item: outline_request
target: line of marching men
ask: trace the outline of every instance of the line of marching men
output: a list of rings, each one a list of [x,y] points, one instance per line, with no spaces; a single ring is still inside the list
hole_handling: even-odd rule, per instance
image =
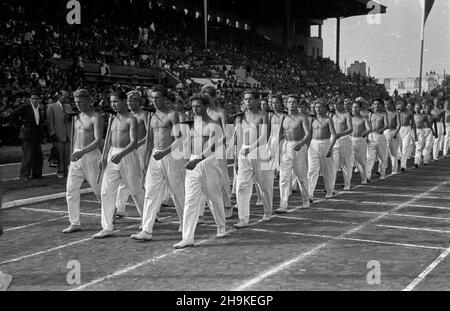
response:
[[[280,204],[275,213],[286,213],[293,184],[300,185],[303,208],[309,208],[314,201],[314,194],[318,178],[322,173],[327,198],[334,197],[337,171],[342,169],[344,180],[343,190],[350,190],[353,171],[358,169],[363,185],[370,182],[374,163],[378,160],[378,172],[381,180],[385,179],[389,160],[394,174],[406,170],[407,161],[414,151],[415,165],[428,164],[433,159],[438,159],[440,149],[448,156],[450,137],[450,113],[447,99],[442,109],[438,100],[434,106],[426,100],[414,106],[415,113],[406,109],[403,101],[373,99],[371,108],[361,97],[354,101],[337,97],[328,103],[321,99],[310,102],[294,94],[286,96],[275,95],[266,100],[271,109],[262,109],[256,92],[248,89],[243,93],[242,112],[235,116],[235,125],[227,126],[226,111],[216,105],[216,90],[212,87],[204,87],[202,92],[190,98],[193,118],[189,120],[176,99],[170,104],[168,91],[163,86],[154,86],[147,94],[156,111],[152,112],[142,110],[142,94],[138,91],[110,93],[110,101],[113,112],[109,118],[106,136],[103,142],[103,118],[93,110],[91,95],[85,88],[73,92],[75,103],[80,113],[73,118],[71,162],[67,182],[67,200],[70,224],[63,232],[70,233],[81,231],[80,214],[80,187],[86,179],[101,202],[101,220],[102,230],[92,237],[98,239],[114,236],[114,220],[123,214],[130,194],[142,219],[139,233],[131,235],[132,240],[152,241],[154,228],[163,199],[171,195],[180,223],[181,242],[174,245],[176,249],[193,246],[195,229],[202,218],[206,204],[210,209],[217,226],[217,238],[227,236],[225,222],[233,213],[231,194],[235,192],[239,221],[233,226],[238,229],[248,227],[250,215],[250,201],[254,184],[264,209],[263,221],[270,221],[272,216],[275,173],[279,174]],[[232,191],[228,174],[227,159],[234,159],[234,175]]]

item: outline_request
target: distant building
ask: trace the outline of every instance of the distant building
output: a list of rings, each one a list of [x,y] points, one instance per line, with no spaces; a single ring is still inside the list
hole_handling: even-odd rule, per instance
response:
[[[420,79],[418,78],[411,77],[407,78],[391,78],[377,79],[377,83],[384,84],[385,88],[391,95],[397,90],[398,94],[413,93],[419,91],[419,85]],[[433,73],[427,73],[422,79],[422,90],[427,92],[431,91],[441,84],[442,78],[438,74],[431,72]]]
[[[366,62],[362,62],[356,61],[354,63],[350,65],[347,69],[347,74],[349,75],[358,74],[365,77],[367,76],[366,67]]]

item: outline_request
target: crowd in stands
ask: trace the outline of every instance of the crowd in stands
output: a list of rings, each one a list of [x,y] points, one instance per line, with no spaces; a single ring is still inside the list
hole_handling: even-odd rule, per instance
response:
[[[50,103],[55,101],[58,90],[64,89],[72,91],[80,87],[87,87],[93,95],[95,104],[100,108],[108,105],[108,93],[118,85],[87,85],[83,75],[84,63],[100,63],[104,75],[108,73],[109,67],[116,66],[128,66],[142,68],[158,67],[163,68],[178,78],[182,82],[175,90],[184,101],[200,87],[190,78],[216,78],[222,80],[216,84],[220,94],[219,101],[231,115],[239,111],[240,93],[247,88],[258,88],[265,97],[269,93],[296,93],[308,98],[342,96],[352,98],[362,97],[367,98],[384,97],[388,95],[383,85],[376,84],[372,77],[346,76],[336,68],[332,61],[322,58],[314,59],[292,49],[286,49],[251,31],[235,28],[216,21],[210,21],[208,50],[204,48],[202,18],[197,18],[194,10],[187,13],[182,9],[160,6],[155,2],[135,1],[95,1],[83,3],[82,25],[68,25],[66,21],[67,10],[64,3],[55,6],[55,2],[46,0],[35,2],[23,0],[16,1],[8,0],[0,3],[0,139],[3,144],[19,144],[17,122],[8,118],[10,111],[27,102],[32,87],[42,89],[42,111]],[[69,70],[62,70],[51,59],[69,59],[73,64]],[[234,74],[239,70],[260,83],[254,84],[238,80]],[[132,87],[122,85],[126,90]]]

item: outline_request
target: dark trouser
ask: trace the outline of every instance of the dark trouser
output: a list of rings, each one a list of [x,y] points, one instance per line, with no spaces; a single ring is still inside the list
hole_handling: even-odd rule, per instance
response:
[[[22,140],[22,163],[20,171],[20,178],[30,178],[30,174],[32,174],[32,178],[41,178],[42,176],[43,159],[43,155],[40,141]]]
[[[67,142],[55,142],[55,147],[57,148],[58,152],[58,162],[57,173],[60,174],[64,174],[64,176],[68,176],[68,167],[70,163],[69,156],[70,158],[70,141],[65,141]]]

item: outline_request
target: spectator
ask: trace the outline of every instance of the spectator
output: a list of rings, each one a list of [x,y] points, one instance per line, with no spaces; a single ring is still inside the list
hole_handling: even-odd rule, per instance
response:
[[[10,117],[18,117],[21,125],[19,137],[22,141],[22,161],[20,171],[20,180],[25,181],[29,180],[30,176],[34,179],[38,179],[42,178],[43,155],[41,146],[42,138],[42,132],[41,127],[43,119],[40,117],[39,104],[41,100],[41,95],[39,91],[33,90],[31,93],[30,104],[25,104],[10,113]]]
[[[58,168],[57,170],[58,178],[62,178],[67,177],[69,162],[71,139],[71,118],[66,114],[72,112],[71,106],[69,103],[69,93],[65,90],[59,90],[59,98],[57,102],[48,106],[47,109],[47,123],[50,139],[53,143],[58,153]]]

